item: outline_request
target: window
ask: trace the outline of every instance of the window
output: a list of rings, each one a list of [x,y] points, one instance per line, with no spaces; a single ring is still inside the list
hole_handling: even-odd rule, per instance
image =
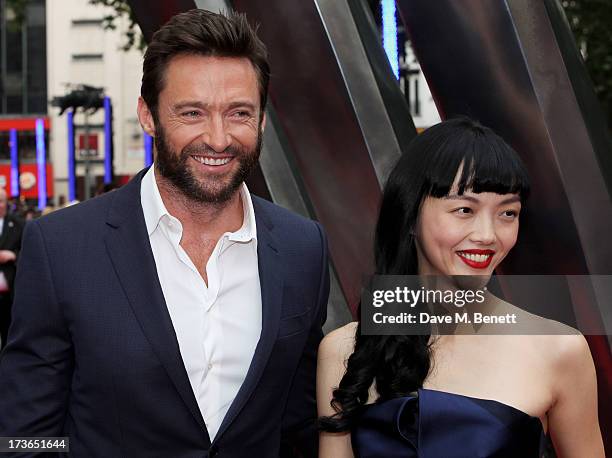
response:
[[[0,114],[47,114],[46,32],[45,15],[45,0],[28,0],[23,23],[17,22],[14,14],[7,4],[6,0],[0,0]]]

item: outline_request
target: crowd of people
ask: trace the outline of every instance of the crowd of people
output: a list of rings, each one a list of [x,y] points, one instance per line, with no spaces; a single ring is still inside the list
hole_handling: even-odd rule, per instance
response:
[[[9,200],[8,205],[8,211],[12,214],[24,221],[29,221],[40,217],[41,216],[48,214],[61,207],[56,207],[52,205],[48,205],[42,210],[35,205],[30,204],[24,199],[14,198]]]
[[[22,195],[21,196],[9,198],[7,205],[7,212],[24,221],[32,220],[51,213],[55,210],[68,207],[79,203],[79,200],[67,201],[64,196],[60,196],[57,205],[49,204],[42,209],[38,208],[38,202],[32,199],[28,199]],[[115,182],[108,184],[101,184],[96,190],[94,195],[98,196],[118,188],[119,187]]]

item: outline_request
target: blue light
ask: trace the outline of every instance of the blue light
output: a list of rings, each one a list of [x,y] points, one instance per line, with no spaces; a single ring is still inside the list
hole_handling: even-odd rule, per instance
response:
[[[150,166],[153,162],[153,139],[150,135],[145,132],[143,132],[144,139],[145,161],[145,167],[146,167]]]
[[[399,79],[399,64],[397,38],[397,26],[395,17],[396,13],[396,9],[395,0],[381,0],[382,16],[383,42],[383,46],[390,63],[391,67],[396,79]]]
[[[70,110],[67,114],[68,147],[68,201],[73,202],[76,198],[76,187],[75,164],[75,147],[74,124],[73,117],[74,119],[74,112]]]
[[[38,207],[41,211],[46,207],[47,203],[46,186],[46,163],[45,154],[46,150],[45,146],[44,125],[44,120],[39,117],[36,121],[36,159],[38,170]]]
[[[16,129],[10,129],[10,146],[11,168],[11,186],[10,193],[11,197],[15,197],[19,196],[19,168],[18,145],[18,138]]]
[[[105,155],[104,157],[105,169],[104,183],[109,184],[113,181],[112,156],[112,109],[110,97],[104,96],[104,103],[105,116],[104,133]]]

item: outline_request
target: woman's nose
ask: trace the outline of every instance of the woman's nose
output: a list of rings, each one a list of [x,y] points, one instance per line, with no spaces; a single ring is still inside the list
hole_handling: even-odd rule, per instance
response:
[[[490,245],[494,243],[496,239],[495,226],[493,219],[487,215],[481,214],[474,220],[474,224],[473,229],[470,235],[470,240],[476,243],[484,245]]]

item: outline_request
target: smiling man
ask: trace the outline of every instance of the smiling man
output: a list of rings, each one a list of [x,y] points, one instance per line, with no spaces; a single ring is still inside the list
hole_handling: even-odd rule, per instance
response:
[[[119,190],[30,223],[26,228],[16,287],[16,310],[6,349],[0,361],[0,436],[69,436],[71,455],[91,457],[315,456],[317,448],[315,390],[316,350],[321,337],[329,290],[327,248],[321,226],[251,195],[243,181],[258,162],[261,146],[269,72],[265,48],[241,14],[218,15],[199,9],[175,16],[155,34],[145,54],[138,114],[142,126],[155,140],[155,163]]]

